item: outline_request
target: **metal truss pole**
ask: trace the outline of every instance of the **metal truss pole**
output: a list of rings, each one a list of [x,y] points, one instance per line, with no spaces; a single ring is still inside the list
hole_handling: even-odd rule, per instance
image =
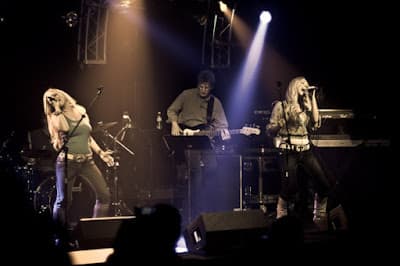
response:
[[[109,13],[107,1],[105,0],[82,0],[81,5],[81,14],[79,27],[77,60],[85,64],[107,64],[107,33]]]
[[[229,21],[226,17],[216,14],[214,16],[213,25],[211,33],[212,34],[210,42],[210,68],[225,68],[230,67],[231,59],[231,47],[232,31],[232,27],[235,11],[233,10]]]

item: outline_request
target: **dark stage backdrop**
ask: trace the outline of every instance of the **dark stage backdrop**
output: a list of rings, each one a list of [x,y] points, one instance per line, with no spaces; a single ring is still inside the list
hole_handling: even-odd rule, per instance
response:
[[[133,127],[126,138],[126,143],[137,155],[131,156],[119,147],[121,181],[131,185],[126,193],[132,193],[134,184],[141,188],[154,187],[167,187],[174,173],[170,165],[170,158],[160,138],[161,132],[155,131],[155,115],[160,110],[165,120],[167,107],[182,90],[196,85],[196,75],[199,69],[210,67],[201,61],[202,29],[196,19],[199,13],[197,7],[208,2],[197,0],[148,0],[148,9],[144,11],[148,24],[145,28],[138,28],[130,19],[115,12],[110,12],[110,25],[108,30],[107,65],[85,65],[77,61],[78,26],[69,28],[61,17],[74,9],[80,14],[81,0],[46,1],[2,1],[0,5],[0,59],[2,102],[0,108],[2,116],[1,144],[7,143],[6,153],[17,151],[23,144],[27,131],[39,127],[42,110],[42,94],[50,85],[66,90],[82,104],[88,106],[96,94],[98,86],[104,86],[103,93],[88,111],[94,126],[99,121],[108,122],[115,121],[119,123],[108,130],[114,135],[122,128],[121,117],[123,111],[128,111],[133,119]],[[385,19],[388,7],[374,3],[353,7],[345,1],[336,1],[331,3],[308,1],[228,1],[236,4],[236,14],[255,32],[261,9],[268,9],[272,14],[272,21],[269,28],[259,76],[254,86],[255,92],[248,111],[259,109],[270,109],[272,101],[278,99],[281,93],[278,83],[284,88],[294,75],[305,75],[311,83],[322,86],[319,96],[321,108],[349,108],[361,113],[376,115],[377,119],[384,119],[390,106],[384,98],[387,78],[381,75],[381,67],[391,55],[385,41],[388,24]],[[245,51],[236,43],[232,47],[230,68],[214,69],[217,79],[215,94],[221,98],[226,107],[234,95],[233,87],[245,57]],[[96,134],[99,143],[110,145],[109,140],[100,134]],[[378,13],[379,18],[372,22],[370,15]],[[255,118],[249,115],[246,122],[252,122]],[[233,121],[234,117],[227,113],[228,119]],[[234,128],[242,126],[233,124]],[[286,69],[282,65],[291,67]]]

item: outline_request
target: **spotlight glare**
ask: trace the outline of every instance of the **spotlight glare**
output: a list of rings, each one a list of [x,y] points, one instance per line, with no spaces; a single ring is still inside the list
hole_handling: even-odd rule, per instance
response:
[[[121,0],[119,3],[120,8],[123,8],[128,9],[131,5],[131,3],[132,5],[131,0]]]
[[[78,15],[75,11],[71,11],[66,14],[66,15],[62,17],[67,25],[72,28],[73,27],[77,25],[78,21]]]
[[[260,20],[264,23],[269,23],[271,21],[272,17],[270,13],[271,12],[266,11],[262,11],[260,15]]]
[[[219,7],[221,12],[226,12],[228,8],[226,4],[222,1],[219,1]]]

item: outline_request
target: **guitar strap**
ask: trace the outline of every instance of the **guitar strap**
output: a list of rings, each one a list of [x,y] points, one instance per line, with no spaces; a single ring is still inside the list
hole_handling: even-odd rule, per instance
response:
[[[288,135],[288,142],[290,146],[291,144],[291,136],[289,132],[288,125],[288,119],[286,115],[284,101],[281,101],[282,107],[283,116],[285,121],[286,130]]]
[[[208,102],[207,111],[207,125],[210,125],[211,123],[212,116],[214,104],[214,96],[212,95],[210,95],[210,98]]]

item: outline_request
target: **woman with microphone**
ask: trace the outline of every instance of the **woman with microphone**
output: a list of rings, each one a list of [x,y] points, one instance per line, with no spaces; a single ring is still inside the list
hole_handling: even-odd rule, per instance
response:
[[[326,213],[328,195],[332,187],[318,157],[313,153],[312,146],[309,136],[311,132],[317,130],[321,125],[321,121],[316,96],[316,87],[310,85],[304,77],[300,76],[291,80],[286,91],[286,95],[284,100],[276,102],[272,110],[269,122],[266,126],[267,133],[274,138],[274,145],[281,150],[280,155],[280,159],[282,167],[281,186],[280,194],[277,205],[277,219],[288,215],[288,206],[292,206],[299,194],[299,168],[302,168],[313,183],[314,194],[314,203],[313,220],[317,225],[326,229],[327,224]]]
[[[93,217],[108,216],[110,200],[110,192],[106,182],[99,169],[96,165],[93,159],[93,154],[96,154],[110,167],[114,165],[114,161],[110,151],[103,151],[91,135],[92,128],[85,108],[77,103],[69,94],[59,89],[54,88],[50,88],[43,94],[43,104],[44,112],[47,118],[49,131],[52,145],[58,153],[56,161],[56,191],[57,193],[53,208],[53,218],[56,223],[62,230],[67,229],[71,230],[71,222],[68,214],[68,210],[71,205],[72,195],[72,188],[76,177],[79,176],[85,179],[94,192],[96,199],[93,211]]]

